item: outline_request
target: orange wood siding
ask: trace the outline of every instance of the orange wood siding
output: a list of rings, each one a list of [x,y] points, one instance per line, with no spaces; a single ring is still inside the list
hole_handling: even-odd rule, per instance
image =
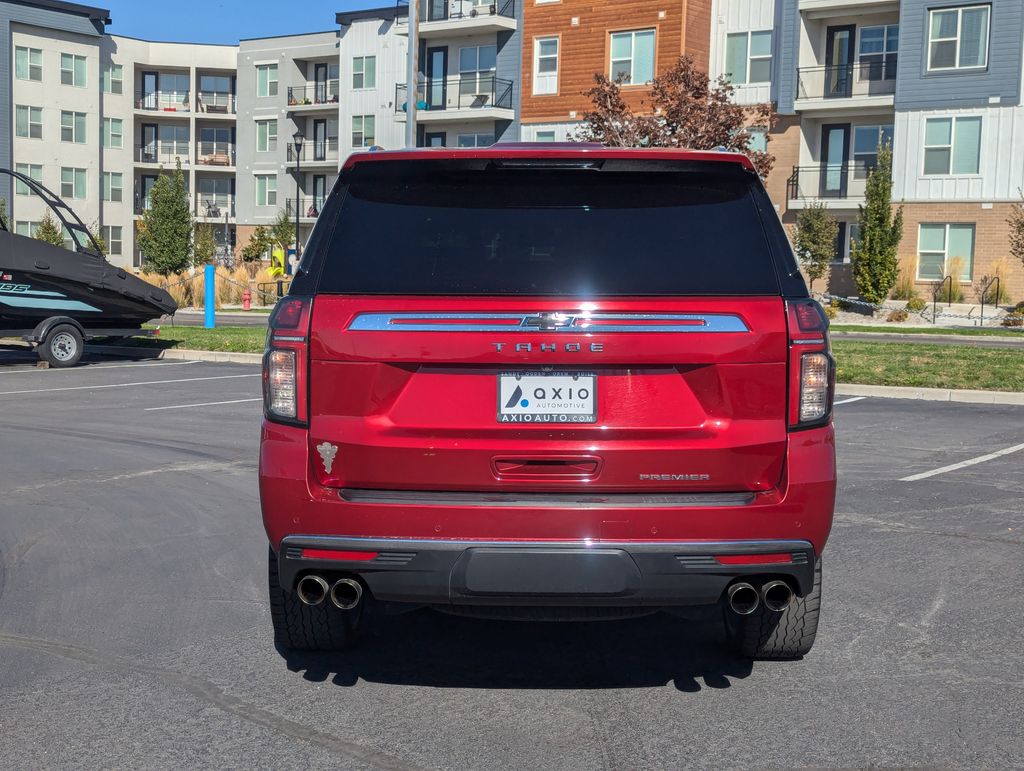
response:
[[[571,114],[574,110],[578,119],[589,106],[589,101],[582,94],[592,86],[595,73],[610,73],[610,33],[618,31],[656,29],[655,70],[658,74],[672,66],[682,52],[691,53],[702,68],[707,69],[709,53],[711,0],[572,0],[539,4],[532,0],[524,0],[521,119],[523,123],[557,122],[574,120]],[[533,96],[534,41],[537,37],[560,37],[558,84],[557,94]],[[649,96],[650,90],[642,86],[625,86],[622,91],[635,110]],[[578,26],[571,22],[578,18]]]

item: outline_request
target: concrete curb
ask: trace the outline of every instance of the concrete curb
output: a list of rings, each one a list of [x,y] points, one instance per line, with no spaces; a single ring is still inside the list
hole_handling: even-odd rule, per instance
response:
[[[1014,392],[905,387],[855,384],[836,384],[836,394],[842,396],[857,396],[965,403],[1019,405],[1024,405],[1024,392]]]
[[[222,352],[214,351],[194,350],[175,348],[162,349],[143,346],[105,346],[89,345],[87,349],[93,352],[116,356],[150,360],[181,360],[209,362],[249,364],[262,364],[262,354],[255,353]]]

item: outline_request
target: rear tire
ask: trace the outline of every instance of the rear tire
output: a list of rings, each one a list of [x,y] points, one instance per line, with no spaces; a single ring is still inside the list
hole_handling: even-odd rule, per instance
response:
[[[78,363],[84,353],[84,343],[82,334],[76,327],[70,324],[58,324],[49,331],[40,345],[38,351],[40,358],[54,368],[72,367]]]
[[[273,549],[268,549],[268,584],[271,615],[276,645],[287,650],[298,651],[337,651],[350,647],[355,641],[362,612],[362,604],[352,611],[342,611],[327,601],[315,606],[305,605],[294,591],[286,591],[281,585],[279,579],[278,558]]]
[[[735,654],[743,658],[762,659],[790,659],[802,657],[810,651],[814,643],[818,625],[822,587],[822,567],[820,558],[816,561],[813,587],[805,597],[795,596],[789,606],[781,613],[767,610],[762,602],[754,612],[746,616],[739,616],[727,608],[724,610],[726,630],[730,646]]]

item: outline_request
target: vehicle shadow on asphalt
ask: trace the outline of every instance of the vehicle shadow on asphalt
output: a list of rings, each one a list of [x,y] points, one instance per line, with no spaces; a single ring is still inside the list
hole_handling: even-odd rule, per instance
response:
[[[518,622],[469,619],[423,610],[399,616],[376,618],[353,649],[339,653],[280,652],[291,671],[303,673],[304,679],[349,687],[360,681],[434,687],[524,689],[586,689],[660,687],[670,683],[683,692],[697,692],[705,688],[729,688],[733,679],[744,679],[752,673],[751,661],[733,658],[726,648],[721,620],[716,611],[699,620],[687,620],[662,613],[630,620],[591,622]]]

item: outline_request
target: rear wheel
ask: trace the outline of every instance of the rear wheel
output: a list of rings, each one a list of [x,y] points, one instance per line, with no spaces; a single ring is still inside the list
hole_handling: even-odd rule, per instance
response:
[[[740,616],[728,609],[724,609],[726,630],[730,645],[736,655],[746,658],[767,659],[789,659],[801,657],[810,651],[814,642],[818,625],[822,586],[822,567],[820,558],[816,561],[813,587],[805,597],[795,596],[789,606],[781,613],[767,610],[762,602],[754,612],[746,616]]]
[[[38,350],[40,358],[54,368],[71,367],[78,363],[82,356],[84,349],[83,337],[80,331],[74,326],[70,324],[58,324],[47,333]]]
[[[295,592],[284,590],[280,585],[277,554],[272,549],[268,549],[268,585],[271,615],[274,631],[275,644],[289,650],[306,651],[326,651],[341,650],[351,646],[355,640],[362,611],[362,605],[350,611],[340,610],[327,601],[315,606],[304,604]]]

